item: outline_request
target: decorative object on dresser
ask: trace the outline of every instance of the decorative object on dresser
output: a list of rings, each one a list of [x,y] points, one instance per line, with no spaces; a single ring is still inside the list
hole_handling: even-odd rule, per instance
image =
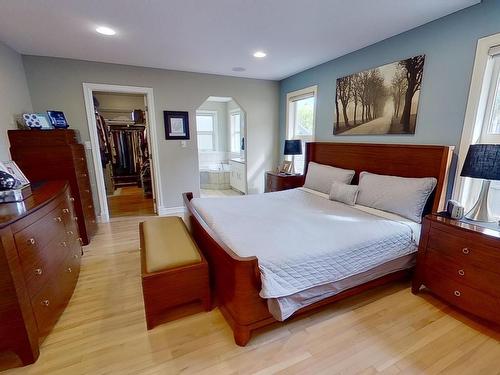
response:
[[[40,341],[49,333],[68,303],[77,282],[80,268],[81,246],[73,203],[67,181],[49,181],[32,190],[34,194],[21,203],[7,203],[0,206],[0,351],[11,351],[18,355],[23,365],[33,363],[38,358]]]
[[[267,171],[265,181],[265,192],[271,192],[291,189],[303,186],[304,182],[304,175],[293,175],[276,172],[271,171]]]
[[[482,187],[478,199],[472,208],[465,216],[467,218],[471,220],[483,222],[490,222],[495,221],[489,212],[488,201],[488,196],[491,180],[500,180],[500,144],[476,144],[470,146],[462,169],[461,176],[482,179]]]
[[[295,159],[295,155],[302,155],[302,141],[300,140],[285,140],[284,150],[284,154],[285,156],[290,155],[292,156],[291,166],[289,172],[293,174],[294,172],[295,174],[295,167],[294,163]]]
[[[79,232],[84,245],[88,244],[97,227],[84,147],[78,142],[76,130],[31,131],[27,130],[9,130],[10,150],[12,158],[20,167],[32,183],[50,180],[68,180],[74,200],[74,204],[78,221]]]
[[[413,279],[412,292],[418,293],[422,285],[428,288],[435,294],[456,307],[489,321],[500,324],[500,263],[500,228],[497,230],[484,227],[434,214],[424,217],[417,259],[416,271]]]

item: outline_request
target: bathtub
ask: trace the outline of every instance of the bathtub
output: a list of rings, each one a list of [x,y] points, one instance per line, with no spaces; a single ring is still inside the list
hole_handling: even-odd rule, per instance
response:
[[[230,173],[229,164],[225,163],[220,163],[214,164],[200,166],[200,189],[217,190],[226,190],[231,188],[230,183]]]

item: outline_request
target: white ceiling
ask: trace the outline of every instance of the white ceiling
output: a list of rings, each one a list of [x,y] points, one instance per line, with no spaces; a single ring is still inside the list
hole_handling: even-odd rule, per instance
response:
[[[479,0],[225,0],[0,0],[0,39],[21,53],[143,66],[267,79],[280,79],[441,17],[480,2]],[[94,31],[99,24],[115,28],[118,35],[111,37],[101,36]],[[263,50],[269,54],[265,59],[256,59],[251,55],[257,50]],[[232,67],[245,67],[245,72],[234,72]]]

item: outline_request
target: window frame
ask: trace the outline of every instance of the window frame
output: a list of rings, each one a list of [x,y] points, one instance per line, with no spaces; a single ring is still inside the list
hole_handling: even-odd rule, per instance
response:
[[[218,144],[217,145],[218,139],[217,133],[218,127],[218,115],[217,111],[207,110],[197,110],[195,115],[196,117],[196,132],[197,136],[200,135],[212,135],[212,142],[213,146],[212,150],[202,150],[198,147],[199,152],[213,152],[217,150]],[[212,131],[198,131],[198,124],[197,117],[199,116],[212,117],[213,127]]]
[[[286,93],[285,131],[285,140],[298,139],[302,140],[303,146],[303,153],[301,158],[303,158],[305,164],[305,142],[314,142],[315,138],[316,124],[316,114],[318,94],[318,85],[314,85]],[[290,116],[291,106],[294,102],[305,99],[313,97],[314,98],[313,113],[313,119],[312,136],[297,136],[295,133],[295,128],[294,117]],[[290,156],[284,156],[284,160],[291,160]],[[297,165],[295,167],[297,170]]]
[[[498,33],[478,40],[471,83],[470,87],[460,145],[455,176],[455,181],[453,189],[453,198],[464,204],[466,210],[470,209],[477,197],[481,184],[479,180],[461,177],[460,173],[463,167],[470,144],[483,143],[500,143],[500,135],[494,134],[487,134],[487,129],[490,126],[489,119],[496,90],[500,90],[500,80],[494,81],[500,71],[500,56],[496,53],[492,56],[490,50],[496,50],[496,52],[500,49],[500,33]],[[492,184],[492,188],[498,189],[498,184]]]
[[[233,109],[229,111],[229,152],[233,155],[240,155],[242,150],[241,149],[242,130],[243,112],[241,109]],[[240,118],[239,131],[238,133],[240,134],[239,140],[240,146],[238,151],[234,151],[232,150],[233,140],[234,132],[233,134],[232,121],[232,116],[238,114],[239,114]]]

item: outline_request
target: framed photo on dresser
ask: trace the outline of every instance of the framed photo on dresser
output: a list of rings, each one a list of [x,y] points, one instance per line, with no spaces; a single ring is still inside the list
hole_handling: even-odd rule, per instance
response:
[[[30,184],[30,182],[17,165],[14,161],[11,160],[7,161],[0,162],[0,170],[10,174],[11,175],[21,182],[22,186],[25,186]]]

